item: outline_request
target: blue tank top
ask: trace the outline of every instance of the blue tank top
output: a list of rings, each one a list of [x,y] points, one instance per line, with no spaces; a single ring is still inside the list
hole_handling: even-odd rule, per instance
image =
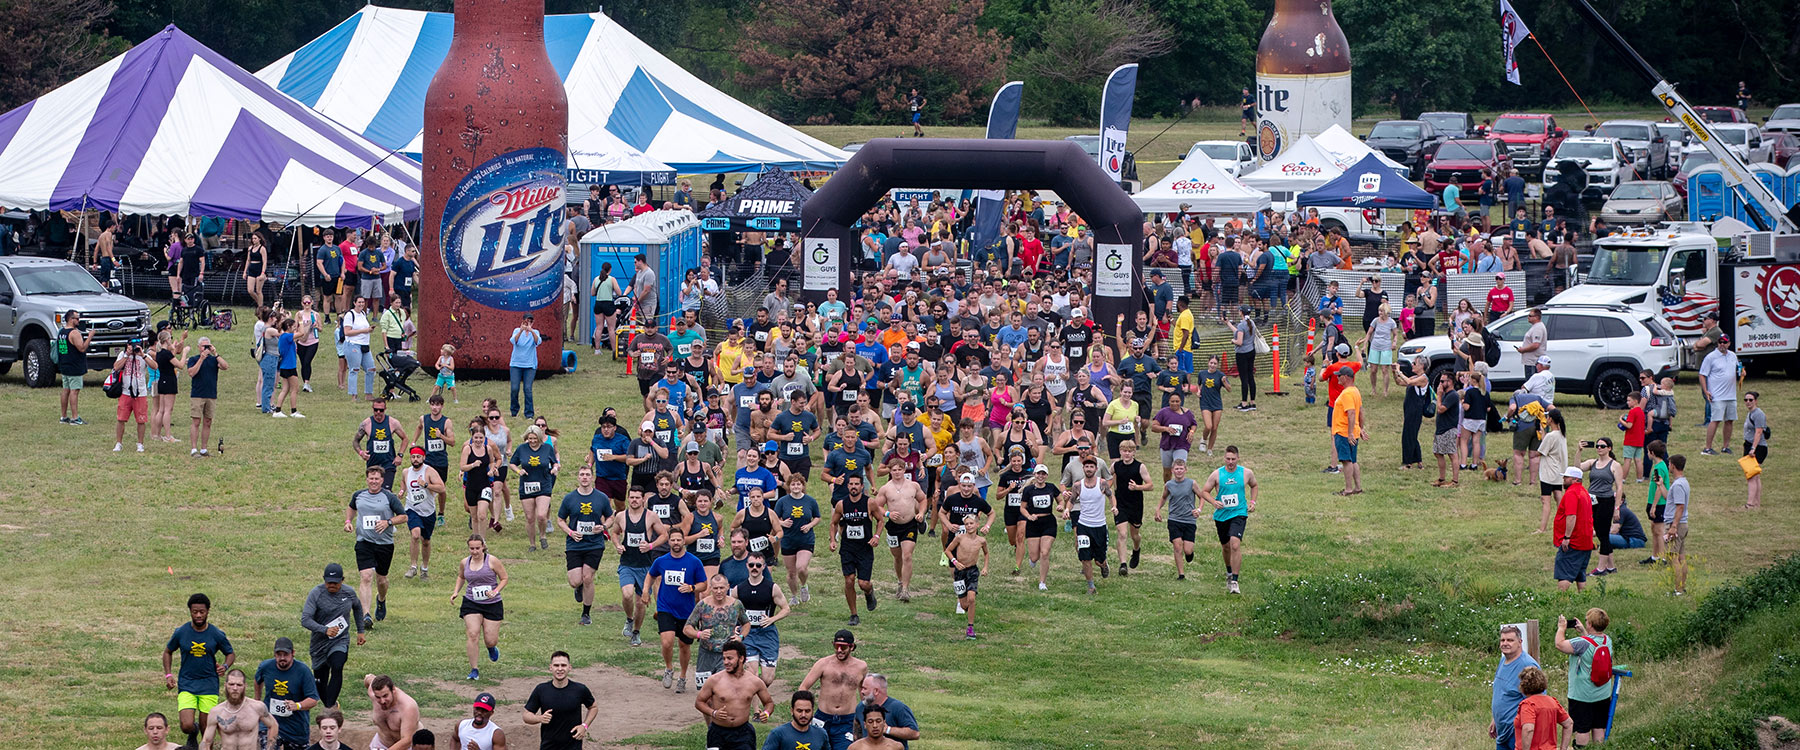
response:
[[[1225,507],[1214,510],[1213,521],[1226,521],[1247,515],[1247,497],[1243,466],[1233,469],[1221,467],[1217,470],[1219,481],[1217,498]]]

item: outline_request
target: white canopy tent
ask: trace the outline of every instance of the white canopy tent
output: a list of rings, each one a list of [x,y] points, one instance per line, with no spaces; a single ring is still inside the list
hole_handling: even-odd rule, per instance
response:
[[[1354,136],[1337,124],[1333,124],[1329,129],[1313,137],[1318,146],[1328,155],[1332,157],[1340,168],[1347,169],[1369,155],[1374,154],[1380,162],[1402,174],[1408,174],[1409,170],[1403,165],[1393,160]]]
[[[1202,152],[1194,152],[1160,181],[1131,196],[1142,210],[1151,213],[1184,211],[1191,213],[1250,214],[1270,207],[1271,199],[1267,193],[1248,187],[1238,179],[1226,173]]]
[[[1318,145],[1312,137],[1306,137],[1241,180],[1244,185],[1271,193],[1298,193],[1318,187],[1340,176],[1343,172],[1334,158]]]

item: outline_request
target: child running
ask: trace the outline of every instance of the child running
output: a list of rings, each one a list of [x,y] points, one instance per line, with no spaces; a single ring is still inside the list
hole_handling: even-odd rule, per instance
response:
[[[977,530],[978,518],[975,514],[966,514],[963,518],[961,527],[949,544],[948,553],[953,569],[952,576],[953,588],[960,607],[967,615],[966,640],[976,640],[975,621],[975,601],[979,578],[985,573],[989,563],[989,553],[987,541]]]

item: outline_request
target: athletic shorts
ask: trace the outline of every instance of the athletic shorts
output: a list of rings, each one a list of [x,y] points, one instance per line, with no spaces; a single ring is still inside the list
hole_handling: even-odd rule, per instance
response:
[[[1738,416],[1737,401],[1733,399],[1726,399],[1722,400],[1711,400],[1710,405],[1710,422],[1735,421]]]
[[[1666,546],[1666,552],[1671,555],[1684,554],[1685,550],[1685,541],[1688,535],[1688,524],[1684,522],[1674,524],[1673,538],[1669,540]]]
[[[278,376],[282,378],[294,377],[298,376],[298,368],[278,368]]]
[[[1620,454],[1622,458],[1629,460],[1638,459],[1644,456],[1645,450],[1643,446],[1622,446]]]
[[[743,641],[746,649],[746,660],[755,660],[773,671],[778,661],[780,645],[778,627],[752,627]]]
[[[1178,463],[1185,463],[1188,459],[1189,453],[1189,449],[1176,449],[1172,450],[1160,450],[1162,465],[1166,467],[1171,467]]]
[[[321,291],[324,295],[333,296],[341,294],[343,290],[343,278],[340,276],[336,277],[326,277],[321,285]]]
[[[118,400],[116,410],[116,421],[123,423],[129,418],[135,416],[135,421],[141,425],[148,421],[148,396],[126,396],[122,395]]]
[[[183,691],[177,694],[178,711],[191,709],[203,714],[209,713],[220,702],[220,696],[216,694],[199,694]]]
[[[1586,582],[1588,571],[1587,567],[1592,554],[1592,550],[1565,550],[1559,549],[1555,557],[1554,568],[1554,580],[1561,581]]]
[[[706,680],[714,674],[722,671],[722,652],[702,647],[695,650],[695,684],[696,692],[703,687]]]
[[[573,570],[584,567],[598,569],[603,559],[605,550],[603,548],[590,550],[565,550],[566,570]]]
[[[406,511],[408,529],[420,529],[420,539],[427,540],[431,539],[437,525],[437,514],[420,514],[413,510]]]
[[[593,303],[593,312],[595,315],[608,316],[615,314],[617,307],[616,302],[612,300],[595,300]]]
[[[810,478],[810,472],[813,465],[810,456],[791,460],[784,457],[781,461],[793,474],[803,477]]]
[[[874,550],[867,543],[854,541],[841,544],[839,551],[840,564],[843,576],[848,577],[853,575],[860,581],[871,581],[874,562]]]
[[[1137,407],[1138,415],[1140,419],[1150,419],[1152,414],[1151,409],[1152,400],[1147,393],[1141,397],[1134,397],[1133,400]],[[1139,447],[1143,447],[1140,442]]]
[[[1105,561],[1108,541],[1108,532],[1105,526],[1092,527],[1076,523],[1075,528],[1078,559],[1082,561],[1090,561],[1094,560]]]
[[[1057,534],[1057,520],[1053,514],[1047,513],[1041,518],[1035,521],[1027,520],[1025,528],[1025,535],[1027,539],[1046,537],[1056,538]]]
[[[817,748],[813,750],[843,750],[855,741],[854,733],[856,728],[856,714],[848,714],[840,715],[819,711],[815,714],[817,720],[822,723],[829,744],[829,748]]]
[[[1535,426],[1528,427],[1522,422],[1513,429],[1511,445],[1514,452],[1527,452],[1533,450],[1538,441]]]
[[[1003,526],[1010,527],[1016,524],[1023,522],[1023,517],[1018,506],[1008,504],[1003,507]]]
[[[1214,520],[1216,533],[1220,544],[1224,545],[1228,544],[1230,539],[1234,537],[1241,540],[1244,535],[1248,516],[1238,516],[1231,519],[1223,521]]]
[[[1554,496],[1555,492],[1563,491],[1564,487],[1560,483],[1555,484],[1539,481],[1540,496]]]
[[[1610,696],[1602,700],[1590,702],[1572,699],[1568,700],[1567,711],[1574,724],[1573,731],[1577,733],[1602,730],[1607,726],[1612,700]]]
[[[717,724],[709,724],[704,746],[709,750],[756,750],[757,746],[756,732],[750,723],[746,723],[735,727],[727,727]]]
[[[632,585],[641,596],[647,590],[646,583],[650,566],[636,567],[620,564],[617,569],[618,582],[621,589]]]
[[[1667,522],[1667,504],[1654,504],[1646,503],[1645,510],[1645,517],[1653,523],[1659,524]]]
[[[1768,454],[1768,446],[1766,441],[1756,446],[1754,453],[1755,459],[1759,465],[1765,462]],[[1749,441],[1743,441],[1743,448],[1740,455],[1752,455],[1751,445]],[[143,421],[140,416],[139,422]]]
[[[612,479],[596,478],[595,483],[598,490],[611,500],[615,508],[622,507],[627,497],[628,489],[626,481],[622,479]]]
[[[383,286],[380,278],[361,279],[358,286],[359,296],[365,298],[379,298],[383,296]]]
[[[480,603],[472,601],[465,597],[461,601],[461,606],[459,612],[459,619],[471,615],[480,615],[485,621],[500,622],[504,620],[504,601],[497,601],[489,603]]]
[[[394,551],[394,544],[381,544],[365,541],[357,541],[354,547],[355,556],[358,570],[374,570],[377,575],[382,576],[388,575]]]
[[[1197,524],[1172,521],[1167,521],[1170,542],[1179,540],[1191,543],[1195,542],[1197,529]]]
[[[888,538],[887,542],[890,547],[898,547],[901,542],[916,542],[920,536],[926,533],[925,522],[921,519],[915,519],[910,522],[901,524],[890,521],[885,523],[885,530]]]
[[[1117,508],[1114,520],[1115,525],[1129,523],[1135,526],[1142,526],[1143,512],[1142,500],[1134,502],[1119,498],[1115,500]]]
[[[442,371],[436,377],[434,386],[444,388],[455,388],[456,384],[454,372]]]
[[[659,633],[674,633],[682,644],[692,644],[695,640],[684,633],[685,618],[679,618],[671,613],[658,611],[654,617]]]
[[[961,569],[953,569],[952,574],[953,590],[956,596],[960,597],[965,594],[977,592],[980,574],[979,567],[972,565]]]
[[[1333,441],[1336,452],[1337,459],[1341,462],[1357,463],[1358,445],[1345,436],[1334,434]]]
[[[62,388],[68,390],[82,390],[84,386],[84,375],[66,375],[61,375]]]
[[[790,544],[787,539],[782,539],[780,546],[780,552],[782,556],[796,555],[800,551],[815,552],[815,546],[813,542],[807,542],[803,543],[797,542]]]

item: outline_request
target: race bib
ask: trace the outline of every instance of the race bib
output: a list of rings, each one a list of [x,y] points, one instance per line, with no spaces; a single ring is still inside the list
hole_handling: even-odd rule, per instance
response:
[[[391,441],[377,441],[372,444],[372,453],[379,454],[387,454],[391,452]]]
[[[856,399],[856,391],[852,389],[846,389],[841,392],[841,401],[848,403],[853,403]]]
[[[889,534],[885,536],[888,548],[898,548],[900,540],[897,535]]]
[[[1021,493],[1017,492],[1008,494],[1007,505],[1010,507],[1019,507],[1021,504]]]
[[[769,545],[769,540],[765,537],[755,537],[750,539],[748,547],[752,551],[761,551],[767,549]]]
[[[1185,431],[1186,425],[1180,424],[1174,424],[1169,426],[1171,430],[1171,434],[1176,437],[1179,437],[1183,435]]]
[[[646,542],[646,535],[643,533],[628,533],[626,541],[629,546],[640,546]]]
[[[757,331],[754,335],[755,340],[759,342],[766,342],[768,339],[768,331]]]
[[[669,520],[672,514],[672,506],[667,504],[660,504],[652,506],[652,510],[659,518],[665,522]]]
[[[427,451],[435,453],[442,453],[445,449],[445,442],[441,439],[427,439]]]
[[[484,487],[480,493],[480,499],[484,501],[492,501],[492,487]]]
[[[1219,499],[1222,505],[1226,508],[1235,508],[1239,506],[1241,496],[1237,493],[1228,493],[1226,494],[1221,494]]]
[[[608,457],[615,455],[613,450],[604,448],[602,448],[597,450],[597,455],[603,458]]]
[[[1051,497],[1047,495],[1040,495],[1035,497],[1034,498],[1034,507],[1040,510],[1046,510],[1050,508],[1051,504]]]
[[[335,629],[339,630],[341,635],[343,630],[348,627],[348,623],[344,616],[339,616],[326,624],[326,630]]]
[[[770,613],[766,610],[746,610],[746,616],[749,622],[754,626],[759,626],[768,618]]]
[[[269,713],[273,716],[280,718],[284,718],[292,715],[292,711],[286,699],[275,699],[268,702]]]
[[[1133,434],[1135,430],[1135,423],[1128,421],[1116,426],[1120,434]]]
[[[1079,358],[1085,353],[1085,348],[1081,346],[1072,346],[1067,348],[1067,356]]]
[[[692,343],[684,343],[676,347],[676,351],[682,356],[687,356],[691,354],[692,347]]]
[[[640,361],[643,365],[652,366],[656,363],[656,356],[654,352],[648,351],[640,353]]]
[[[957,579],[953,581],[953,588],[956,595],[960,597],[966,593],[967,589],[966,583],[963,580]]]
[[[926,460],[926,466],[931,467],[941,467],[944,461],[943,457],[940,453],[939,455],[933,455]]]
[[[468,587],[467,598],[474,600],[483,600],[491,597],[493,590],[493,586],[489,585],[478,585]]]
[[[664,585],[680,586],[685,584],[685,571],[679,570],[668,570],[664,572],[662,581]]]
[[[575,531],[579,534],[584,535],[588,535],[594,532],[595,523],[591,521],[578,521],[575,526]]]
[[[659,430],[654,433],[656,439],[660,442],[665,443],[669,443],[673,442],[674,436],[674,430]]]
[[[853,540],[862,540],[866,539],[867,530],[862,526],[847,526],[845,535],[846,539]]]
[[[1089,549],[1091,546],[1091,537],[1084,534],[1077,534],[1076,539],[1078,549]]]
[[[411,484],[408,489],[408,495],[409,501],[416,504],[423,503],[426,499],[428,494],[424,486],[419,484]]]
[[[739,409],[749,409],[754,407],[755,400],[754,396],[739,396]]]
[[[804,443],[789,443],[786,447],[786,455],[795,457],[803,455],[806,451],[806,447]]]
[[[361,529],[374,531],[378,524],[383,520],[380,516],[370,515],[361,516]]]
[[[521,494],[526,495],[532,495],[538,493],[541,488],[541,483],[537,481],[525,481],[521,483]]]
[[[704,537],[696,541],[695,550],[701,554],[714,554],[717,550],[717,539],[710,537]]]

